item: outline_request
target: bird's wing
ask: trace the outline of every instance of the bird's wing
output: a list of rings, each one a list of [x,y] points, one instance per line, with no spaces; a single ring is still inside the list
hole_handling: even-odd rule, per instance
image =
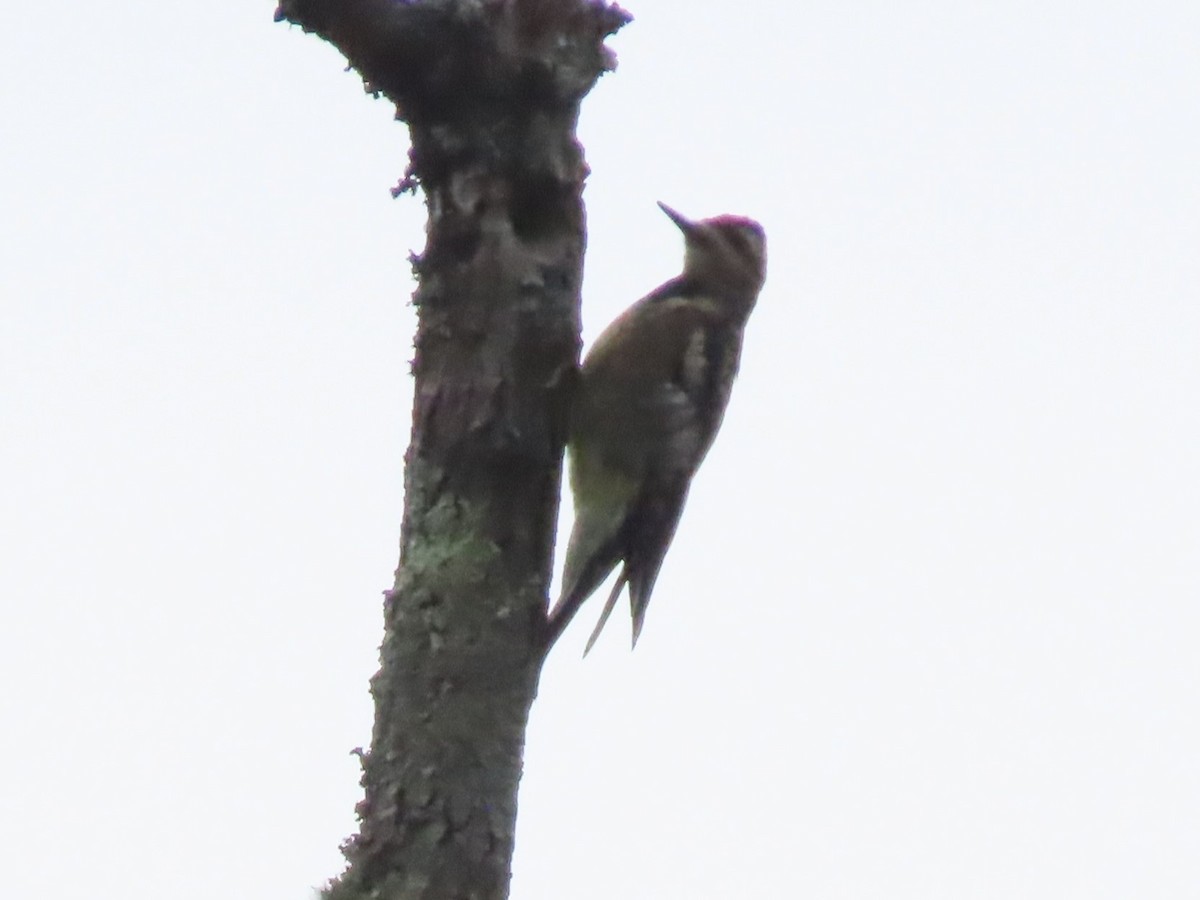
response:
[[[728,325],[720,320],[718,307],[679,295],[661,296],[655,294],[639,302],[600,336],[585,362],[581,374],[579,420],[595,424],[596,432],[585,436],[588,445],[599,447],[617,466],[668,473],[693,473],[714,435],[729,394],[721,381],[730,370],[730,345],[734,354],[732,365],[736,369],[737,340],[728,340]]]

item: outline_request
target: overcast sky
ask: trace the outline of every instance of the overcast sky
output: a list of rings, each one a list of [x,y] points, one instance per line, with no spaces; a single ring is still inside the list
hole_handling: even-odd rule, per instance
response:
[[[586,100],[580,131],[591,165],[584,339],[680,267],[682,240],[655,200],[697,217],[732,211],[762,220],[771,263],[725,426],[698,479],[634,654],[621,616],[585,662],[578,658],[600,601],[588,605],[549,661],[529,731],[513,887],[514,900],[1181,898],[1200,885],[1200,462],[1200,4],[1179,2],[644,3],[613,44],[621,64]],[[406,133],[327,44],[271,20],[272,3],[16,4],[0,37],[0,604],[0,881],[8,897],[294,900],[337,872],[360,790],[351,748],[369,742],[381,601],[396,562],[411,395],[408,252],[424,245],[421,201],[388,196],[406,166]]]

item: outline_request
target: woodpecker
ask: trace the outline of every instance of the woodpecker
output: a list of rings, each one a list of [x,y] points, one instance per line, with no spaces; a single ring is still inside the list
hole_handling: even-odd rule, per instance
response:
[[[691,480],[713,442],[724,415],[739,364],[744,328],[765,279],[765,235],[761,226],[749,218],[726,215],[694,222],[661,202],[659,207],[683,232],[685,243],[684,271],[632,305],[599,336],[581,366],[569,416],[568,456],[576,516],[567,548],[561,597],[548,616],[546,648],[554,643],[581,606],[619,564],[622,568],[583,653],[588,654],[627,584],[630,596],[633,646],[640,636],[650,595],[683,510]]]

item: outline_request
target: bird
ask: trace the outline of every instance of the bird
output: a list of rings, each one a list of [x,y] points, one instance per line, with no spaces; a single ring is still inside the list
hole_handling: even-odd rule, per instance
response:
[[[766,278],[766,239],[760,223],[734,214],[693,221],[660,201],[659,207],[683,233],[685,248],[683,271],[623,311],[598,337],[579,368],[568,415],[567,448],[575,517],[567,548],[560,597],[546,618],[545,646],[548,651],[584,603],[620,564],[621,570],[583,653],[591,650],[615,606],[623,588],[628,587],[632,617],[632,646],[636,647],[654,585],[683,512],[691,481],[711,446],[723,419],[740,362],[744,329]]]

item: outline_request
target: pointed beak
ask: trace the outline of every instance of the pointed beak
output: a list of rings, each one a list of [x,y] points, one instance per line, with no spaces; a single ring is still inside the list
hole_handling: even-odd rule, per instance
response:
[[[663,202],[659,201],[657,205],[681,230],[686,235],[690,234],[696,229],[696,223],[681,214]]]

